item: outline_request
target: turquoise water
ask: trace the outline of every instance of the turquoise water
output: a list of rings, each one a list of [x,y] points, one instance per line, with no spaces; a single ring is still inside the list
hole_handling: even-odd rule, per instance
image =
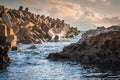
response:
[[[84,65],[79,63],[66,61],[62,62],[63,61],[53,61],[46,59],[49,53],[53,52],[57,52],[62,50],[64,46],[66,46],[70,44],[71,43],[76,42],[79,40],[80,36],[76,36],[78,37],[72,38],[65,40],[64,39],[59,41],[60,42],[48,42],[41,44],[36,44],[37,48],[38,49],[33,50],[27,49],[25,49],[31,45],[24,45],[20,44],[18,45],[24,49],[20,52],[15,51],[15,52],[10,51],[9,55],[12,59],[13,60],[11,64],[6,69],[0,70],[0,80],[115,80],[119,79],[120,75],[120,69],[119,65],[107,64],[106,66],[105,64],[99,65]]]

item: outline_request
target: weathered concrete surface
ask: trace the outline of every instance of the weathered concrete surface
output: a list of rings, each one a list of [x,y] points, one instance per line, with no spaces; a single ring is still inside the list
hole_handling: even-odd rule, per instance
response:
[[[10,29],[12,28],[14,33],[16,34],[18,39],[17,40],[18,43],[30,44],[33,43],[42,43],[48,41],[46,40],[50,41],[52,41],[50,40],[55,41],[57,40],[51,40],[55,38],[51,38],[53,37],[57,35],[58,35],[58,37],[66,38],[70,37],[74,37],[74,36],[79,34],[81,32],[75,28],[72,27],[68,24],[63,21],[65,20],[60,20],[59,18],[55,19],[53,19],[48,16],[47,17],[44,15],[40,15],[42,16],[34,14],[29,11],[29,8],[27,8],[23,9],[23,6],[20,6],[18,10],[5,8],[4,6],[0,6],[0,16],[1,14],[0,19],[2,24],[3,22],[6,26],[5,28],[4,26],[4,31],[3,31],[4,33],[7,27],[7,34],[5,34],[5,33],[0,36],[5,35],[6,37],[8,33],[9,34],[13,35],[11,31],[12,31],[12,30],[8,30],[10,27]],[[52,31],[50,30],[53,29]],[[50,35],[51,34],[53,35]]]

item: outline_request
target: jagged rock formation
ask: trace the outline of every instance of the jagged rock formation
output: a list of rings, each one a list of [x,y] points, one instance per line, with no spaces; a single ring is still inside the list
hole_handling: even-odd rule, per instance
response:
[[[17,41],[19,43],[29,44],[36,43],[42,43],[48,40],[49,41],[53,40],[57,41],[60,37],[63,38],[71,37],[75,35],[77,35],[81,32],[76,28],[70,27],[70,25],[65,23],[64,20],[57,19],[53,19],[48,16],[42,15],[32,14],[34,13],[29,12],[29,8],[25,8],[25,10],[23,10],[23,6],[20,6],[18,10],[14,9],[10,9],[3,7],[5,6],[0,5],[0,68],[5,66],[6,65],[10,62],[10,59],[7,54],[8,54],[9,49],[7,48],[10,47],[12,51],[13,50],[19,50],[19,49],[16,45]],[[33,46],[29,48],[35,48],[37,47]]]
[[[50,59],[57,60],[64,59],[68,60],[77,61],[83,63],[120,63],[120,26],[114,26],[107,28],[107,29],[103,27],[99,28],[98,28],[95,30],[90,30],[86,32],[83,34],[81,39],[76,43],[71,44],[68,46],[64,47],[63,51],[62,52],[54,53],[49,54],[48,58]]]
[[[49,41],[54,40],[54,39],[56,35],[59,36],[58,40],[61,36],[62,38],[73,37],[75,35],[77,35],[81,32],[76,28],[70,27],[70,25],[65,23],[64,20],[60,20],[59,18],[55,19],[53,19],[48,16],[47,17],[44,15],[40,15],[34,14],[29,11],[29,8],[25,8],[23,11],[23,6],[20,6],[18,10],[5,8],[4,6],[0,6],[0,18],[1,22],[7,25],[9,27],[7,28],[12,28],[14,32],[17,36],[17,42],[23,43],[25,44],[38,43],[42,43],[46,41],[47,40]],[[15,39],[15,36],[14,37]]]
[[[17,38],[12,29],[13,28],[7,27],[8,26],[2,23],[0,23],[0,69],[5,68],[11,61],[11,60],[8,56],[8,54],[10,47],[15,46],[16,46]]]
[[[8,25],[6,21],[8,21],[10,20],[6,20],[9,18],[5,17],[7,16],[3,14],[8,12],[6,11],[0,11],[0,14],[1,15],[2,15],[0,18],[0,69],[2,69],[8,66],[8,63],[9,65],[11,63],[11,59],[9,58],[8,53],[11,47],[16,46],[17,41],[17,37],[9,23],[9,21],[8,23]],[[1,10],[3,8],[0,9]],[[4,18],[1,18],[2,17]]]

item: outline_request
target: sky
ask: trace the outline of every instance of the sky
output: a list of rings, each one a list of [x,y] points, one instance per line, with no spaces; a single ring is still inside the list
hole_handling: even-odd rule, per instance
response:
[[[86,30],[102,26],[108,27],[112,25],[120,25],[120,0],[0,0],[0,4],[1,4],[9,8],[16,9],[18,9],[21,5],[25,7],[23,8],[27,7],[31,10],[30,11],[36,14],[38,14],[43,15],[43,14],[47,16],[51,16],[53,18],[58,18],[63,19],[72,26],[74,27],[78,27],[81,30]]]

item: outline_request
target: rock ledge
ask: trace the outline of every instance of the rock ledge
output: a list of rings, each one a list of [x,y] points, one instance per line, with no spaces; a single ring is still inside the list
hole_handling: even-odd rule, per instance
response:
[[[82,33],[82,37],[77,43],[73,43],[68,46],[64,47],[63,51],[62,52],[54,53],[50,53],[48,57],[48,59],[57,60],[61,60],[61,59],[65,60],[69,60],[76,61],[83,63],[120,63],[120,26],[112,26],[108,28],[98,28],[95,30],[90,30],[86,32],[83,35]]]

